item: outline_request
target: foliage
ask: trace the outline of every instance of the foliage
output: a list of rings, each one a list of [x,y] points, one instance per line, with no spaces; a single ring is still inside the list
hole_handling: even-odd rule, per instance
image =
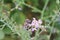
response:
[[[0,40],[9,40],[7,36],[9,36],[12,37],[13,39],[10,40],[50,40],[50,38],[52,33],[57,33],[57,36],[54,35],[56,38],[53,38],[54,40],[60,40],[60,34],[59,33],[60,33],[60,0],[0,0]],[[36,17],[36,19],[41,19],[43,22],[42,26],[44,26],[49,34],[49,35],[46,35],[47,34],[43,35],[43,33],[41,34],[40,33],[44,31],[39,32],[39,29],[36,31],[36,33],[34,37],[30,37],[30,36],[32,32],[31,31],[28,31],[23,27],[23,25],[27,17],[28,18],[31,17],[31,19],[33,18]],[[5,39],[6,37],[7,39]],[[29,16],[29,15],[31,15]],[[38,15],[37,14],[38,14]],[[37,16],[38,16],[38,17]],[[31,20],[32,21],[32,20]]]

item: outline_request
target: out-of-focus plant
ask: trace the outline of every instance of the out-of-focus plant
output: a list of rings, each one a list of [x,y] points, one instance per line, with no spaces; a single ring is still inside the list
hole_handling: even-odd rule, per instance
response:
[[[12,35],[16,36],[17,35],[20,39],[17,40],[60,40],[60,34],[59,36],[60,31],[59,33],[60,29],[59,30],[60,26],[59,28],[60,24],[60,1],[58,0],[44,0],[46,1],[42,0],[0,0],[0,39],[3,40],[4,39],[5,40],[4,37],[5,39],[5,35],[9,35],[14,36]],[[31,28],[30,28],[27,30],[25,29],[23,25],[25,20],[27,17],[25,14],[26,13],[30,14],[29,13],[30,11],[33,15],[33,13],[37,13],[38,15],[38,13],[42,15],[38,16],[40,20],[41,19],[43,22],[43,23],[42,22],[38,20],[38,21],[37,23],[37,20],[36,19],[32,20],[32,23],[30,20],[30,24],[26,23],[28,24],[25,26],[29,27],[27,26],[28,25],[31,27],[35,27],[33,26],[37,27],[39,25],[41,27],[41,31],[38,27],[38,31],[36,28],[33,28],[33,31],[35,31],[35,36],[34,37],[30,37],[30,36],[32,33]],[[47,30],[46,31],[42,31],[43,28]],[[43,24],[39,24],[38,23],[39,21],[41,23]],[[26,8],[26,11],[25,8],[25,6],[29,8]],[[55,36],[56,33],[58,36]],[[43,2],[42,3],[42,4],[39,3]],[[25,10],[26,12],[24,12]],[[53,37],[55,38],[52,38]]]

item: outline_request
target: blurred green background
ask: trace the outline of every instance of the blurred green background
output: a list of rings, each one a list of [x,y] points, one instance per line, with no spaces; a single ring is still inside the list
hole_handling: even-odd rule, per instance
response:
[[[60,0],[0,0],[0,40],[31,40],[31,37],[30,37],[30,32],[29,32],[23,29],[22,27],[24,27],[22,26],[24,24],[25,19],[29,19],[32,20],[33,17],[35,17],[36,19],[40,19],[43,20],[43,25],[46,26],[50,27],[49,29],[46,30],[49,31],[49,33],[51,33],[54,32],[55,30],[53,31],[54,28],[58,29],[56,31],[57,34],[56,34],[57,36],[55,36],[55,34],[51,37],[51,35],[40,35],[40,36],[37,36],[38,35],[38,33],[36,34],[36,36],[34,40],[60,40]],[[50,39],[49,37],[51,37]],[[55,36],[55,37],[54,36]]]

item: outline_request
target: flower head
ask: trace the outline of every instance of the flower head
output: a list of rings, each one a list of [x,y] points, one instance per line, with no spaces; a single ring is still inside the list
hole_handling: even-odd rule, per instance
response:
[[[34,17],[31,24],[33,26],[35,26],[37,22],[37,21]]]
[[[32,32],[38,29],[35,28],[32,28],[31,30]]]

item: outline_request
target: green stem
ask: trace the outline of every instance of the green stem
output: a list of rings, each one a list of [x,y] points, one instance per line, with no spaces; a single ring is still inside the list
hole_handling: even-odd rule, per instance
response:
[[[18,32],[14,29],[13,30],[13,26],[11,26],[7,23],[2,20],[0,20],[2,22],[6,25],[8,26],[6,27],[9,27],[12,31],[13,32],[14,32],[20,36],[20,33]]]
[[[32,6],[25,3],[22,3],[22,4],[31,8],[35,10],[37,10],[37,12],[42,13],[42,11],[38,9],[37,8]]]
[[[45,10],[48,4],[49,0],[46,0],[45,4],[42,11],[41,18],[42,19],[43,19],[44,13]]]

